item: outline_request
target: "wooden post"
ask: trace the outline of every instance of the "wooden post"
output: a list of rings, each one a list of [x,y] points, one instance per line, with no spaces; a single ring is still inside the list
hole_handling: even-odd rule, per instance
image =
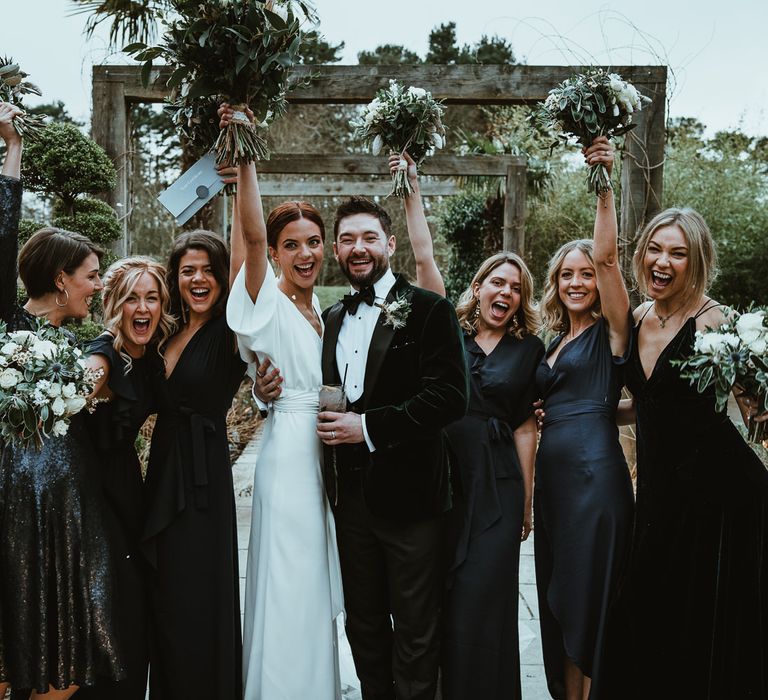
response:
[[[94,66],[92,91],[93,105],[91,134],[94,141],[104,148],[107,154],[113,162],[117,171],[117,184],[114,190],[106,194],[104,198],[116,211],[121,224],[122,236],[113,245],[113,250],[119,257],[129,254],[130,246],[128,235],[128,219],[130,212],[129,192],[128,188],[130,164],[128,124],[128,108],[122,79],[112,79],[108,66]]]
[[[527,169],[525,165],[514,164],[507,167],[505,183],[504,222],[503,235],[503,250],[515,252],[523,258],[525,254],[525,234],[524,225],[527,188],[526,183],[526,175]]]

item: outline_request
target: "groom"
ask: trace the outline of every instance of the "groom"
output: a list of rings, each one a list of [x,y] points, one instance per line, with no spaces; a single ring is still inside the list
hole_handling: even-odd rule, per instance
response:
[[[318,435],[326,446],[325,475],[329,498],[334,508],[347,615],[346,627],[364,700],[434,700],[439,659],[439,613],[443,580],[441,562],[443,515],[450,507],[449,474],[441,429],[464,415],[467,404],[467,381],[461,334],[454,310],[445,298],[415,287],[390,271],[389,260],[396,247],[388,213],[375,203],[359,196],[340,205],[334,224],[334,256],[355,291],[326,312],[322,364],[324,383],[344,383],[349,405],[346,413],[325,412],[318,414]]]

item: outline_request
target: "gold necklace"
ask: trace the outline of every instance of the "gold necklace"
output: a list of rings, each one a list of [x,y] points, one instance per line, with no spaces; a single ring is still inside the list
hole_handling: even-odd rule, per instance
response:
[[[660,324],[660,328],[664,329],[668,320],[682,309],[683,309],[686,304],[684,303],[669,314],[665,316],[659,314],[654,300],[654,312],[658,319]]]

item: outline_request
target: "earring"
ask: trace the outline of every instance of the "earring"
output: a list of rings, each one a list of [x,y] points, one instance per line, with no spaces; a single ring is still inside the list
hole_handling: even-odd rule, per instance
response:
[[[58,307],[65,307],[68,305],[69,301],[69,296],[68,291],[64,287],[65,302],[60,304],[59,299],[59,294],[58,290],[55,296],[55,302]]]
[[[479,302],[476,303],[475,309],[473,313],[473,320],[476,322],[480,315],[480,309]]]
[[[186,325],[187,323],[186,311],[186,307],[182,302],[181,307],[181,313],[182,317],[183,325]]]
[[[512,316],[511,325],[513,331],[516,332],[520,329],[520,324],[517,316],[516,314]]]

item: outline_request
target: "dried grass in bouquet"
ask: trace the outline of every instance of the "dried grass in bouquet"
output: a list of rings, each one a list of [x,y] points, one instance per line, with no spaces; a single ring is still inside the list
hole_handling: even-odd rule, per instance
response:
[[[402,153],[407,150],[419,168],[426,157],[445,145],[445,130],[441,120],[445,109],[441,102],[435,100],[429,92],[421,88],[411,86],[406,89],[394,80],[390,80],[389,87],[378,91],[373,101],[368,104],[357,119],[353,119],[350,123],[355,129],[354,135],[370,148],[374,156],[386,149],[391,153]],[[390,195],[403,198],[413,193],[407,175],[407,162],[401,158],[400,166],[393,176],[393,187]]]
[[[28,94],[41,95],[40,89],[32,83],[26,80],[28,74],[22,71],[19,66],[11,58],[4,57],[0,59],[0,101],[6,102],[23,109],[23,96]],[[32,115],[25,114],[14,117],[13,125],[20,136],[30,141],[35,140],[45,126],[45,117],[41,115]]]
[[[623,80],[619,75],[599,69],[591,69],[567,79],[550,91],[545,101],[534,109],[532,116],[533,121],[567,143],[574,138],[583,149],[589,147],[596,136],[614,137],[625,134],[637,125],[632,122],[632,114],[642,109],[643,104],[648,104],[651,100],[643,95],[631,84]],[[597,164],[589,167],[587,178],[588,191],[602,194],[612,189],[610,178],[604,165]]]
[[[156,59],[162,59],[173,69],[166,85],[172,89],[171,106],[174,122],[186,138],[202,153],[214,147],[217,163],[237,164],[267,158],[268,150],[263,131],[273,119],[283,114],[287,106],[286,93],[297,85],[289,83],[288,73],[300,60],[303,23],[316,21],[310,3],[302,0],[171,0],[172,11],[164,21],[165,30],[161,45],[150,47],[141,42],[127,46],[123,49],[143,63],[143,80],[147,82]],[[229,102],[235,110],[235,117],[227,129],[219,131],[216,109],[220,102]],[[245,114],[245,104],[253,110],[257,124],[252,124]]]

